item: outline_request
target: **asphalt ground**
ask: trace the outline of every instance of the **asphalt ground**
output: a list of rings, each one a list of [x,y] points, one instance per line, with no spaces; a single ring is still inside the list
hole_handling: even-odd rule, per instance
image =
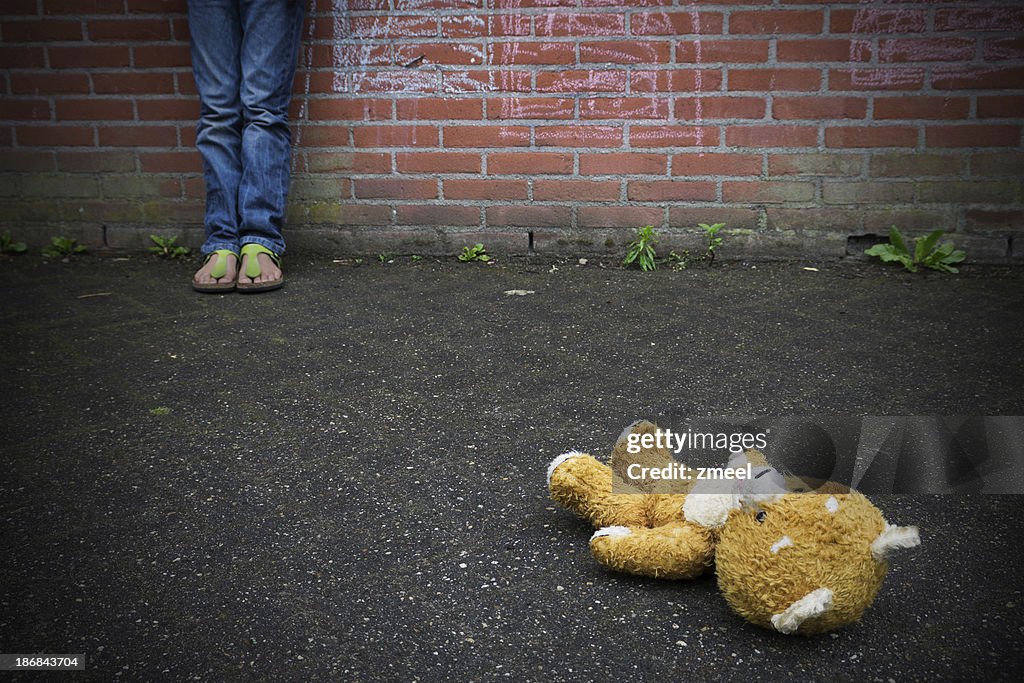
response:
[[[645,680],[1021,680],[1023,655],[1022,496],[902,495],[875,498],[890,522],[920,526],[923,545],[898,555],[874,605],[860,622],[829,636],[785,637],[750,626],[730,612],[711,577],[688,582],[662,582],[607,573],[588,554],[589,527],[548,499],[544,472],[551,458],[571,448],[605,455],[623,427],[637,418],[704,415],[1022,415],[1024,271],[968,267],[960,276],[906,274],[880,264],[740,263],[645,274],[606,264],[499,259],[495,266],[403,257],[388,265],[305,257],[286,259],[287,285],[276,294],[195,295],[187,282],[197,263],[86,256],[61,264],[27,254],[0,262],[2,443],[0,591],[0,653],[85,653],[87,671],[47,675],[52,680],[630,681]],[[32,680],[37,674],[8,673],[10,680]]]

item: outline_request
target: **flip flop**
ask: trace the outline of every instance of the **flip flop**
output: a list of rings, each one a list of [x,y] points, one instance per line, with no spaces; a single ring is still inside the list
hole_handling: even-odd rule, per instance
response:
[[[281,261],[279,256],[269,249],[256,243],[242,245],[241,252],[242,257],[248,256],[244,273],[246,277],[253,280],[261,275],[262,271],[258,259],[258,254],[267,254],[280,269]],[[257,283],[244,283],[238,282],[236,286],[237,291],[244,293],[254,293],[270,291],[282,287],[284,280],[283,275],[274,280]]]
[[[204,265],[212,258],[216,257],[218,259],[210,273],[213,278],[223,278],[227,273],[228,256],[234,256],[240,261],[238,254],[230,250],[222,249],[213,251],[207,255],[204,261]],[[231,291],[235,289],[236,285],[234,280],[209,284],[200,284],[193,279],[192,286],[195,291],[205,293],[222,293]]]

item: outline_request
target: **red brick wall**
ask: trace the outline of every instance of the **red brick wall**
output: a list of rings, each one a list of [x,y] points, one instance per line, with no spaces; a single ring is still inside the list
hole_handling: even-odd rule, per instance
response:
[[[295,168],[288,237],[293,247],[329,244],[336,250],[452,251],[476,238],[498,251],[619,252],[634,226],[658,225],[666,246],[691,241],[696,222],[726,221],[736,255],[845,254],[848,237],[885,231],[893,222],[910,232],[938,228],[956,232],[977,258],[1024,256],[1022,177],[1024,105],[1024,5],[1015,1],[876,0],[851,2],[794,0],[310,0],[293,105]],[[171,233],[183,228],[194,243],[199,239],[203,196],[199,157],[193,148],[197,102],[190,70],[184,0],[6,0],[0,8],[0,151],[4,224],[31,237],[59,232],[114,246],[141,246],[150,232]]]

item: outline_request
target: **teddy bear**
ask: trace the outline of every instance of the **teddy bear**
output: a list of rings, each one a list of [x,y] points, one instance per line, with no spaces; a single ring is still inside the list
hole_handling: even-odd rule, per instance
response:
[[[754,448],[736,454],[729,460],[729,470],[750,475],[727,482],[677,477],[673,479],[656,476],[678,466],[663,443],[629,452],[643,434],[657,435],[659,429],[652,422],[640,421],[626,428],[614,446],[609,466],[587,454],[571,450],[550,463],[547,476],[552,499],[598,527],[590,540],[590,551],[600,563],[613,570],[662,579],[689,579],[714,570],[719,588],[733,611],[754,624],[785,634],[811,635],[831,631],[858,620],[873,601],[887,571],[892,551],[920,545],[918,528],[889,525],[881,513],[863,494],[833,482],[813,482],[779,472]]]

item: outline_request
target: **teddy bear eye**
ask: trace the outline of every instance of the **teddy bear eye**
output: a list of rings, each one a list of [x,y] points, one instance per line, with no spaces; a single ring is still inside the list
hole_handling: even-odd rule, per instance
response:
[[[755,519],[759,524],[764,522],[767,516],[766,511],[762,510],[756,514]]]

